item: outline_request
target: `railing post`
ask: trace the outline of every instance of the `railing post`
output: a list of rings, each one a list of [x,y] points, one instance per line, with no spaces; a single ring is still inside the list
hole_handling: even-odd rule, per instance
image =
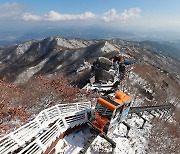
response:
[[[56,124],[58,128],[60,133],[59,134],[63,133],[62,132],[61,133],[62,129],[58,122],[56,122]]]
[[[62,118],[61,118],[66,129],[67,127],[68,129],[68,124],[63,116]]]
[[[60,117],[61,114],[61,111],[59,109],[58,104],[56,107]]]
[[[88,120],[88,112],[85,112],[85,118],[87,122]]]
[[[46,150],[46,146],[42,144],[42,143],[39,139],[38,137],[36,140],[37,145],[43,150],[41,151],[45,152]]]
[[[20,140],[12,133],[9,134],[10,138],[11,138],[20,146],[22,146],[24,144],[20,141],[22,140]]]
[[[50,120],[49,116],[46,109],[43,111],[46,116],[48,121]]]
[[[77,102],[76,104],[78,112],[79,110],[79,106]]]
[[[36,121],[38,124],[40,128],[42,125],[39,121],[38,116],[33,120]]]

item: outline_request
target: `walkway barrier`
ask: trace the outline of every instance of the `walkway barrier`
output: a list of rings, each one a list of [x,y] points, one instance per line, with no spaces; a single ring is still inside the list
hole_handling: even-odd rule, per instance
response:
[[[26,150],[30,153],[31,153],[31,147],[34,154],[35,153],[42,153],[39,151],[45,151],[46,148],[53,142],[56,137],[69,128],[71,128],[77,125],[79,125],[86,122],[87,120],[87,113],[90,112],[91,108],[91,102],[78,102],[80,103],[64,104],[59,104],[52,107],[44,110],[39,113],[34,120],[29,122],[16,130],[5,136],[1,138],[0,139],[0,154],[6,154],[14,151],[22,147],[24,152],[19,152],[22,153],[26,153],[25,149]],[[34,141],[26,147],[27,143],[32,141],[33,139]],[[49,127],[50,124],[54,123],[53,126]]]

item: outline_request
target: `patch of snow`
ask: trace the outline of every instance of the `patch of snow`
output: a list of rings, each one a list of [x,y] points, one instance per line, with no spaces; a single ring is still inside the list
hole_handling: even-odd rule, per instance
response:
[[[42,48],[41,47],[41,44],[39,42],[38,44],[38,49]]]
[[[6,60],[10,60],[11,59],[11,55],[9,55],[4,59]]]
[[[61,66],[63,65],[60,65],[56,67],[57,70],[63,67]]]
[[[108,52],[106,53],[113,51],[118,51],[120,49],[106,41],[105,44],[101,49],[103,52]]]
[[[86,141],[87,143],[87,138],[89,138],[91,134],[89,128],[86,127],[86,128],[80,131],[76,132],[74,132],[68,135],[63,139],[58,142],[55,148],[55,154],[61,153],[66,154],[78,154],[79,152],[83,147],[85,143]]]
[[[142,125],[143,121],[137,116],[133,115],[133,116],[128,118],[127,121],[127,122],[131,127],[128,137],[130,138],[126,138],[125,136],[127,129],[122,123],[112,132],[114,133],[108,133],[107,136],[116,142],[115,154],[146,154],[147,152],[148,144],[148,142],[147,138],[149,137],[151,128],[152,128],[152,125],[148,123],[146,123],[144,129],[142,129],[138,128]],[[109,143],[105,140],[102,138],[98,136],[94,141],[92,144],[91,148],[88,149],[87,154],[90,154],[95,153],[101,150],[104,153],[108,153],[112,151],[110,143]],[[145,118],[148,119],[150,118],[146,116]]]
[[[150,93],[154,92],[153,91],[152,87],[151,86],[146,80],[142,78],[137,74],[136,73],[131,71],[129,75],[129,79],[130,79],[132,85],[133,85],[137,84],[142,86],[144,89]]]
[[[132,85],[138,84],[142,85],[146,85],[147,83],[147,81],[143,79],[137,74],[133,72],[130,72],[129,77],[129,78],[131,81]]]
[[[59,38],[55,38],[56,42],[57,40],[57,45],[67,48],[72,49],[84,48],[92,44],[94,42],[80,40],[78,39],[69,39]]]
[[[22,44],[19,44],[16,50],[16,55],[19,55],[17,56],[22,55],[29,49],[29,48],[34,42],[35,41],[28,41]]]
[[[88,46],[86,45],[85,45],[83,41],[78,40],[74,39],[68,41],[72,42],[70,43],[73,44],[75,47],[80,48]]]
[[[46,59],[44,60],[37,65],[33,67],[31,67],[26,70],[20,74],[17,78],[15,82],[15,83],[19,84],[17,83],[21,83],[25,82],[36,73],[42,68],[48,59]]]
[[[88,62],[84,61],[83,65],[82,63],[81,65],[77,70],[76,72],[79,73],[77,72],[82,72],[84,70],[88,68],[91,68],[91,64]]]

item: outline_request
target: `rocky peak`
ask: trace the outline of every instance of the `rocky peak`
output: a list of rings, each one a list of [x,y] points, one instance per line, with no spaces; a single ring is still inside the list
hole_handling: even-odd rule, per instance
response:
[[[37,42],[33,40],[30,41],[28,41],[21,44],[17,45],[16,52],[15,52],[17,56],[23,55],[31,46],[34,42]]]

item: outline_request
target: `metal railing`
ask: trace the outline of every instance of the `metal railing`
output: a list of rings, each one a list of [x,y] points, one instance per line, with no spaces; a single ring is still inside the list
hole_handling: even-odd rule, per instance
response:
[[[73,128],[75,126],[86,122],[87,120],[87,113],[90,112],[91,108],[91,103],[89,102],[78,102],[80,103],[64,104],[59,104],[52,107],[44,110],[39,113],[34,120],[31,121],[14,131],[1,138],[0,139],[0,154],[4,154],[12,152],[22,147],[23,147],[23,151],[19,153],[39,153],[44,152],[47,148],[56,138],[56,137],[69,128]],[[49,127],[49,124],[51,124],[54,122],[56,123],[52,125],[54,126]],[[26,144],[31,141],[33,140],[33,142],[28,145]]]

